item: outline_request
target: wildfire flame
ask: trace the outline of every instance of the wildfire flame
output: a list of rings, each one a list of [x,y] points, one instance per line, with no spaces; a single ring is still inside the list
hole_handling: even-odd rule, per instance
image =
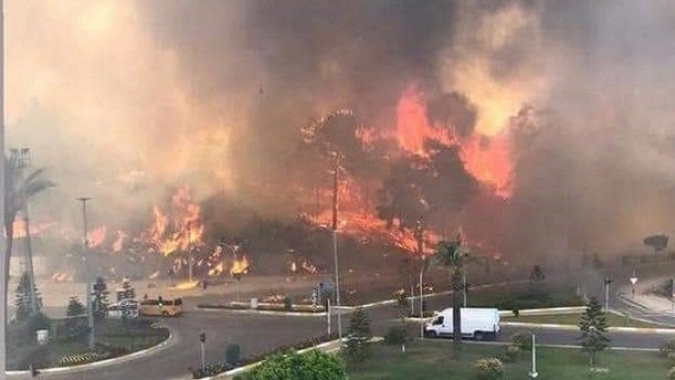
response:
[[[186,251],[202,244],[202,239],[204,228],[200,220],[200,207],[192,202],[191,192],[189,186],[181,186],[172,197],[171,202],[171,213],[166,213],[157,206],[153,206],[154,221],[144,236],[143,240],[147,242],[153,250],[167,256],[177,251]]]
[[[87,236],[89,248],[97,248],[101,246],[105,240],[107,232],[107,226],[99,226],[88,233]]]
[[[233,275],[239,275],[246,274],[248,273],[249,263],[248,259],[247,259],[246,255],[242,255],[241,259],[236,259],[234,260],[231,268],[230,269],[230,274]]]
[[[427,106],[422,92],[412,86],[404,91],[397,105],[397,121],[396,138],[401,148],[422,157],[428,157],[430,153],[425,150],[424,144],[426,140],[433,140],[446,145],[458,145],[461,149],[461,156],[466,168],[476,179],[493,187],[498,195],[507,198],[512,194],[511,183],[512,167],[510,142],[507,128],[489,136],[476,132],[466,139],[460,139],[455,133],[452,125],[447,126],[431,125],[427,117]],[[501,121],[504,125],[508,124],[508,119]]]
[[[45,232],[55,225],[55,223],[32,223],[30,226],[30,232],[31,236],[36,236],[41,234]],[[26,237],[26,233],[25,222],[18,219],[14,221],[13,230],[13,238],[17,239]]]

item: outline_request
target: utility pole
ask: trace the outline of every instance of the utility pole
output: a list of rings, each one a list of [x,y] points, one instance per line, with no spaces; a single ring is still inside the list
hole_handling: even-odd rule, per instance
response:
[[[338,329],[338,336],[341,342],[342,338],[342,324],[340,306],[339,269],[338,260],[337,229],[338,225],[338,200],[339,180],[338,176],[339,168],[339,157],[337,151],[334,155],[333,191],[332,224],[333,252],[334,256],[335,272],[336,305]]]
[[[89,338],[88,343],[91,350],[95,349],[94,317],[93,319],[93,308],[91,296],[91,278],[87,260],[87,256],[89,252],[88,231],[86,204],[92,198],[86,197],[77,198],[78,201],[82,202],[83,226],[84,250],[83,256],[84,272],[86,287],[86,302],[89,333]]]
[[[4,10],[4,1],[0,0],[0,220],[5,227],[5,214],[6,206],[5,202],[6,176],[5,170],[6,166],[5,161],[5,127],[4,123],[5,119],[4,104],[5,100],[4,93]],[[2,310],[0,313],[0,380],[6,380],[6,353],[7,295],[9,262],[7,257],[3,256],[0,260],[0,275],[2,278],[0,281],[0,306]],[[6,235],[0,232],[0,252],[6,255]]]

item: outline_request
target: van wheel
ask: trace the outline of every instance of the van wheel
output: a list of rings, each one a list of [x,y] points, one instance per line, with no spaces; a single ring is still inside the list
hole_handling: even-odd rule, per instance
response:
[[[438,336],[437,332],[432,330],[433,331],[428,331],[426,332],[426,336],[430,338],[437,338]]]
[[[474,339],[477,341],[483,341],[484,339],[485,338],[483,333],[479,331],[478,331],[474,333]]]

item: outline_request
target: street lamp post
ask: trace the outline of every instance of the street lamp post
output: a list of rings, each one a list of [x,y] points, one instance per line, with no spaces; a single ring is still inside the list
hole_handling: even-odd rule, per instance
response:
[[[423,261],[422,267],[420,271],[419,280],[420,309],[420,339],[424,339],[424,302],[424,289],[423,276],[425,268],[426,261]]]
[[[606,312],[609,311],[609,301],[610,285],[612,282],[612,280],[611,279],[607,277],[604,281],[605,299],[605,310]]]
[[[93,308],[91,296],[91,280],[87,260],[87,256],[89,248],[88,236],[88,230],[86,206],[86,202],[92,198],[84,197],[76,199],[82,203],[83,225],[84,253],[83,255],[84,271],[86,287],[86,292],[85,292],[87,312],[88,321],[89,337],[88,343],[91,350],[95,349],[95,336],[94,329]]]
[[[342,342],[342,323],[340,307],[341,306],[340,297],[339,276],[338,253],[337,237],[338,219],[338,205],[339,165],[339,157],[337,152],[335,152],[334,162],[333,181],[332,229],[333,250],[335,270],[335,281],[336,303],[338,337]]]
[[[632,276],[629,279],[632,285],[632,297],[634,300],[635,296],[635,286],[638,281],[638,278],[634,269]]]
[[[529,373],[528,374],[530,378],[535,379],[538,377],[538,374],[536,366],[536,337],[534,333],[531,333],[531,342],[532,346],[531,361],[531,369]]]

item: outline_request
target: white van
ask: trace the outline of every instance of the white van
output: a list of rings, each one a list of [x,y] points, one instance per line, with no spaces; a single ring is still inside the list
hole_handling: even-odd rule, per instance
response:
[[[469,337],[478,340],[482,340],[489,339],[494,340],[497,336],[499,332],[499,328],[500,318],[498,309],[494,308],[461,308],[461,333],[463,337]],[[453,336],[453,308],[447,308],[442,311],[433,318],[425,327],[425,335],[432,337]]]

